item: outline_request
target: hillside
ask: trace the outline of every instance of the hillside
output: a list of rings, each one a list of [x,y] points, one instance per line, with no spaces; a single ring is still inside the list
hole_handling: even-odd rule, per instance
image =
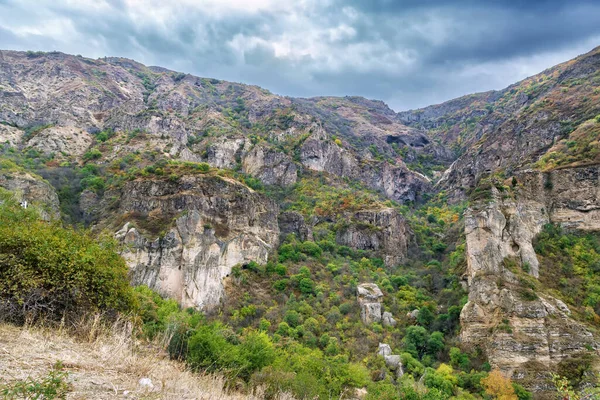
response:
[[[14,243],[29,223],[47,236],[73,225],[87,238],[112,236],[135,289],[131,303],[140,341],[152,341],[162,332],[171,335],[166,351],[196,371],[222,373],[229,384],[246,393],[262,386],[268,399],[286,391],[298,398],[460,398],[486,398],[487,380],[499,371],[514,382],[505,384],[518,399],[555,397],[551,373],[565,376],[576,389],[593,386],[599,368],[600,284],[596,277],[600,260],[599,144],[600,120],[600,52],[600,48],[501,90],[470,95],[422,109],[396,113],[382,102],[357,97],[300,99],[275,95],[258,87],[192,76],[119,58],[90,59],[58,53],[0,51],[0,187],[9,191],[0,207],[14,225],[0,230],[0,262],[12,267],[31,262]],[[29,241],[33,254],[60,267],[61,253],[41,254],[36,241]],[[13,309],[18,285],[0,295],[0,309]],[[24,207],[38,209],[38,223],[21,216],[16,200]],[[111,305],[99,305],[98,309],[112,316]],[[36,279],[26,281],[35,295]],[[63,257],[80,254],[76,248]]]
[[[462,154],[452,168],[447,171],[443,187],[464,198],[465,192],[477,184],[483,176],[501,170],[510,171],[534,166],[542,169],[550,167],[595,163],[597,144],[593,139],[595,131],[589,124],[600,112],[600,47],[567,62],[560,64],[499,91],[470,95],[422,109],[398,113],[398,120],[414,128],[426,130],[430,136],[439,138],[446,145]],[[548,163],[554,158],[558,161]]]

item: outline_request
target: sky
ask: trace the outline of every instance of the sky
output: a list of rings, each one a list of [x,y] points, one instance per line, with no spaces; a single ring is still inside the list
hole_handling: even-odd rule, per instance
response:
[[[0,49],[58,51],[90,57],[119,56],[200,76],[258,85],[278,94],[301,97],[328,95],[357,95],[382,100],[398,111],[434,104],[470,93],[501,88],[600,46],[600,0],[539,1],[463,0],[186,0],[0,0]]]

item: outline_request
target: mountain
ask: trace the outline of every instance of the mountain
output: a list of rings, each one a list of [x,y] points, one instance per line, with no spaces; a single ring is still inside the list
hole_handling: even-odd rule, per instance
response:
[[[581,387],[592,384],[599,359],[600,283],[596,277],[600,262],[599,142],[600,126],[600,47],[499,91],[470,95],[421,109],[396,113],[382,102],[358,97],[293,98],[275,95],[258,87],[183,74],[121,58],[90,59],[58,53],[0,51],[0,186],[14,193],[24,206],[40,206],[44,219],[88,227],[96,234],[109,231],[120,243],[133,285],[145,285],[185,307],[201,309],[208,320],[225,324],[240,335],[248,328],[261,329],[283,347],[296,343],[344,363],[358,363],[370,370],[372,394],[392,382],[403,388],[410,376],[424,379],[426,389],[446,397],[468,392],[481,396],[480,379],[488,368],[498,369],[534,393],[536,398],[553,398],[550,372],[558,373]],[[436,383],[447,363],[452,371],[449,387]]]

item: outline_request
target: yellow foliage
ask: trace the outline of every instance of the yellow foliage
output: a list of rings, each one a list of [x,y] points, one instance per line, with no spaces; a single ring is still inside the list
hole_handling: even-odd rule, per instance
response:
[[[481,381],[482,386],[484,387],[487,394],[498,400],[518,400],[513,387],[510,379],[504,376],[499,370],[495,369],[485,378],[484,377]]]

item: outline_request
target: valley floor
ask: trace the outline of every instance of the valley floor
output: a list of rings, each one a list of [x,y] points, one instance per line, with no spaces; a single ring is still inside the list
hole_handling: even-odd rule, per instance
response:
[[[224,379],[214,376],[194,374],[184,368],[183,364],[170,360],[165,356],[161,356],[153,349],[135,347],[127,335],[116,334],[102,337],[91,342],[79,341],[60,331],[35,328],[22,328],[0,323],[0,384],[30,378],[37,380],[47,375],[57,361],[61,361],[68,376],[67,380],[70,385],[67,399],[113,399],[117,398],[140,399],[204,399],[219,400],[262,399],[260,391],[254,395],[247,395],[226,392],[224,388]],[[140,387],[139,381],[143,378],[151,378],[154,389]],[[281,400],[287,399],[282,395]]]

